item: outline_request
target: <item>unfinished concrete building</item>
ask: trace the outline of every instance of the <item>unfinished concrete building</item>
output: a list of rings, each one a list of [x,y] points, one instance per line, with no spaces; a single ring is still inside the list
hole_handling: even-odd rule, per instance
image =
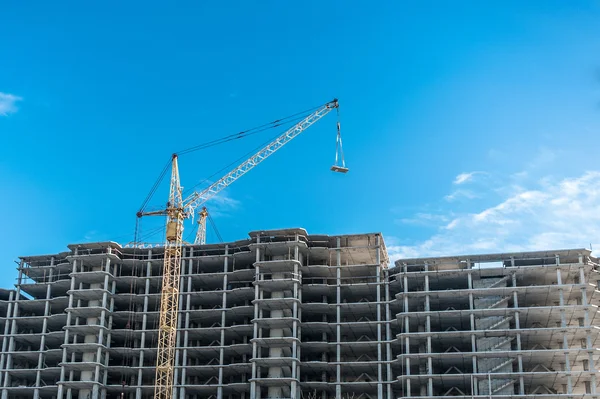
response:
[[[400,260],[390,269],[382,235],[372,234],[329,236],[308,234],[302,229],[251,232],[248,239],[224,244],[185,246],[182,266],[181,291],[174,399],[340,398],[345,399],[435,397],[488,398],[598,398],[599,274],[598,263],[587,250],[572,250]],[[95,399],[102,398],[147,399],[153,396],[163,251],[160,246],[128,248],[112,242],[69,245],[67,253],[21,258],[15,290],[0,290],[0,320],[2,351],[0,358],[0,399]]]
[[[402,304],[402,312],[398,314],[401,372],[401,398],[418,397],[432,398],[450,396],[466,398],[479,397],[534,398],[598,398],[599,338],[600,317],[598,313],[600,276],[597,259],[590,257],[590,251],[581,249],[556,251],[398,260],[394,269],[391,284]]]
[[[392,385],[398,382],[392,343],[396,341],[390,322],[399,309],[388,285],[387,253],[380,233],[336,236],[309,235],[302,229],[251,232],[249,239],[225,244],[185,247],[182,265],[180,309],[174,397],[182,399],[219,398],[338,398],[344,396],[358,398],[393,398]],[[1,398],[93,399],[102,398],[145,399],[153,396],[163,249],[159,246],[144,248],[124,248],[113,242],[68,245],[69,251],[52,255],[21,258],[16,292],[2,292],[0,311],[7,313],[2,318]]]

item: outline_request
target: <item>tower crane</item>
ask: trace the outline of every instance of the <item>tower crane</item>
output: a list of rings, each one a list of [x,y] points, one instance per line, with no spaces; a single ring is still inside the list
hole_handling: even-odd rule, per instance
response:
[[[202,245],[206,244],[206,222],[208,215],[207,207],[203,207],[201,211],[198,214],[198,227],[194,243]]]
[[[166,241],[164,247],[164,262],[160,310],[159,329],[154,399],[172,399],[173,387],[174,361],[180,285],[180,272],[183,242],[183,222],[194,215],[195,210],[270,156],[334,109],[338,109],[338,100],[334,99],[318,108],[313,112],[207,188],[199,192],[194,192],[184,199],[182,195],[182,188],[180,184],[177,153],[172,155],[169,199],[164,210],[137,213],[138,218],[151,215],[166,216]],[[201,231],[197,234],[196,241],[204,242],[205,238],[206,218],[206,207],[200,213]],[[334,165],[331,170],[344,173],[348,172],[342,157],[342,167]],[[338,141],[341,145],[340,131],[338,122]]]

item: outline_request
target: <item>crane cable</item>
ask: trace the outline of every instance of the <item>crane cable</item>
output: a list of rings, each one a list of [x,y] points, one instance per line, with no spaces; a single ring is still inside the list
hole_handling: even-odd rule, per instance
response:
[[[221,242],[222,244],[223,240],[220,234],[212,217],[210,213],[208,215],[208,219],[219,241],[220,244]]]
[[[208,219],[210,223],[212,228],[214,231],[219,243],[220,243],[224,242],[222,237],[219,232],[214,221],[214,220],[209,212],[208,215]],[[196,235],[195,233],[198,227],[200,226],[196,223],[195,222],[195,227],[192,229],[186,238],[185,242],[186,241],[190,242],[190,239]]]
[[[334,165],[338,167],[338,156],[341,158],[342,168],[345,168],[345,162],[343,149],[342,144],[342,140],[340,126],[340,115],[339,106],[337,109],[337,129],[336,146],[335,161]]]
[[[144,200],[141,206],[140,207],[139,212],[143,212],[148,203],[151,199],[155,192],[158,188],[168,169],[171,163],[170,159],[165,165],[162,170],[159,176],[152,187],[150,191]]]
[[[246,159],[260,149],[265,147],[268,144],[277,138],[281,134],[277,134],[253,149],[243,155],[220,169],[193,186],[188,189],[184,191],[183,196],[186,197],[197,187],[209,182],[212,178],[238,163]],[[309,115],[304,115],[286,122],[283,124],[292,123],[304,119]],[[272,128],[282,126],[282,124],[278,124],[273,126]]]
[[[298,116],[299,115],[303,115],[312,112],[326,104],[323,104],[288,116],[250,129],[233,134],[217,139],[185,149],[181,151],[177,152],[177,154],[182,155],[199,150],[223,143],[225,142],[242,138],[261,132],[265,130],[277,127],[284,123],[288,123],[288,120]]]
[[[325,105],[323,104],[276,120],[250,129],[209,141],[205,143],[190,147],[178,152],[177,154],[182,155],[208,148],[231,141],[248,137],[266,130],[276,128],[285,124],[299,120],[306,116],[306,114]],[[171,160],[170,158],[161,171],[148,194],[140,207],[139,212],[143,212],[164,178],[171,164]],[[210,179],[214,174],[213,175],[194,186],[191,188],[194,188]],[[223,170],[221,170],[215,173],[216,174]],[[298,115],[303,115],[299,117]]]

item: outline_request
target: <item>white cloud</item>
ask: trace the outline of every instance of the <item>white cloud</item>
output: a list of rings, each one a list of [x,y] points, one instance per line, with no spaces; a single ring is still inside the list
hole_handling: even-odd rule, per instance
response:
[[[480,198],[480,195],[471,190],[461,188],[455,190],[451,193],[445,196],[444,199],[449,202],[455,201],[461,199],[471,199]],[[473,183],[476,175],[486,175],[486,172],[478,171],[472,171],[474,172],[462,173],[456,176],[453,182],[453,185],[464,185],[468,183]]]
[[[424,225],[430,224],[434,223],[437,224],[440,222],[445,222],[449,221],[448,215],[427,213],[417,213],[411,218],[403,218],[398,220],[398,222],[403,224]]]
[[[22,100],[22,98],[11,94],[0,92],[0,116],[6,116],[12,113],[14,113],[19,109],[15,106],[17,102]]]
[[[579,176],[562,179],[547,177],[533,187],[510,193],[497,203],[478,212],[459,214],[448,223],[440,223],[437,231],[430,237],[420,242],[402,245],[392,237],[388,249],[392,259],[426,256],[435,256],[530,250],[540,250],[564,248],[589,248],[590,244],[596,248],[600,248],[600,171],[589,171]]]
[[[461,198],[472,199],[479,198],[479,195],[475,194],[473,191],[469,190],[464,190],[460,189],[462,190],[456,190],[450,194],[445,196],[444,199],[449,202],[451,202],[457,200]]]
[[[458,175],[457,175],[453,183],[453,184],[458,185],[466,183],[472,181],[476,175],[481,174],[479,175],[484,174],[484,172],[476,171],[472,171],[474,172],[462,173]]]
[[[93,240],[94,240],[97,235],[97,231],[95,230],[90,230],[92,231],[87,231],[84,235],[84,241],[89,242]]]
[[[241,204],[240,201],[234,199],[222,193],[210,199],[210,201],[205,205],[210,215],[214,217],[221,217],[230,216],[232,212],[239,208]]]

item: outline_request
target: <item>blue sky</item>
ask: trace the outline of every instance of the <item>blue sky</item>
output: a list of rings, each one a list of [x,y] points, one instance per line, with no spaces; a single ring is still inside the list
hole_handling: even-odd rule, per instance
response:
[[[599,1],[462,2],[424,1],[352,3],[339,1],[298,3],[267,1],[214,3],[105,2],[101,4],[48,2],[3,3],[0,15],[0,179],[2,183],[0,237],[5,244],[0,260],[6,269],[0,285],[8,288],[16,278],[13,261],[17,256],[61,252],[70,243],[113,239],[124,243],[132,238],[136,212],[171,153],[339,98],[343,139],[349,173],[341,176],[328,171],[335,154],[335,116],[329,115],[208,204],[225,240],[243,239],[250,230],[300,226],[312,233],[338,234],[382,231],[393,257],[600,245],[600,168],[596,157],[600,136],[600,5]],[[180,158],[182,184],[189,188],[272,136],[273,131]],[[166,200],[168,187],[162,185],[152,203],[157,206]],[[143,220],[142,233],[163,221]],[[162,242],[160,234],[148,239]],[[209,241],[216,240],[209,228]]]

